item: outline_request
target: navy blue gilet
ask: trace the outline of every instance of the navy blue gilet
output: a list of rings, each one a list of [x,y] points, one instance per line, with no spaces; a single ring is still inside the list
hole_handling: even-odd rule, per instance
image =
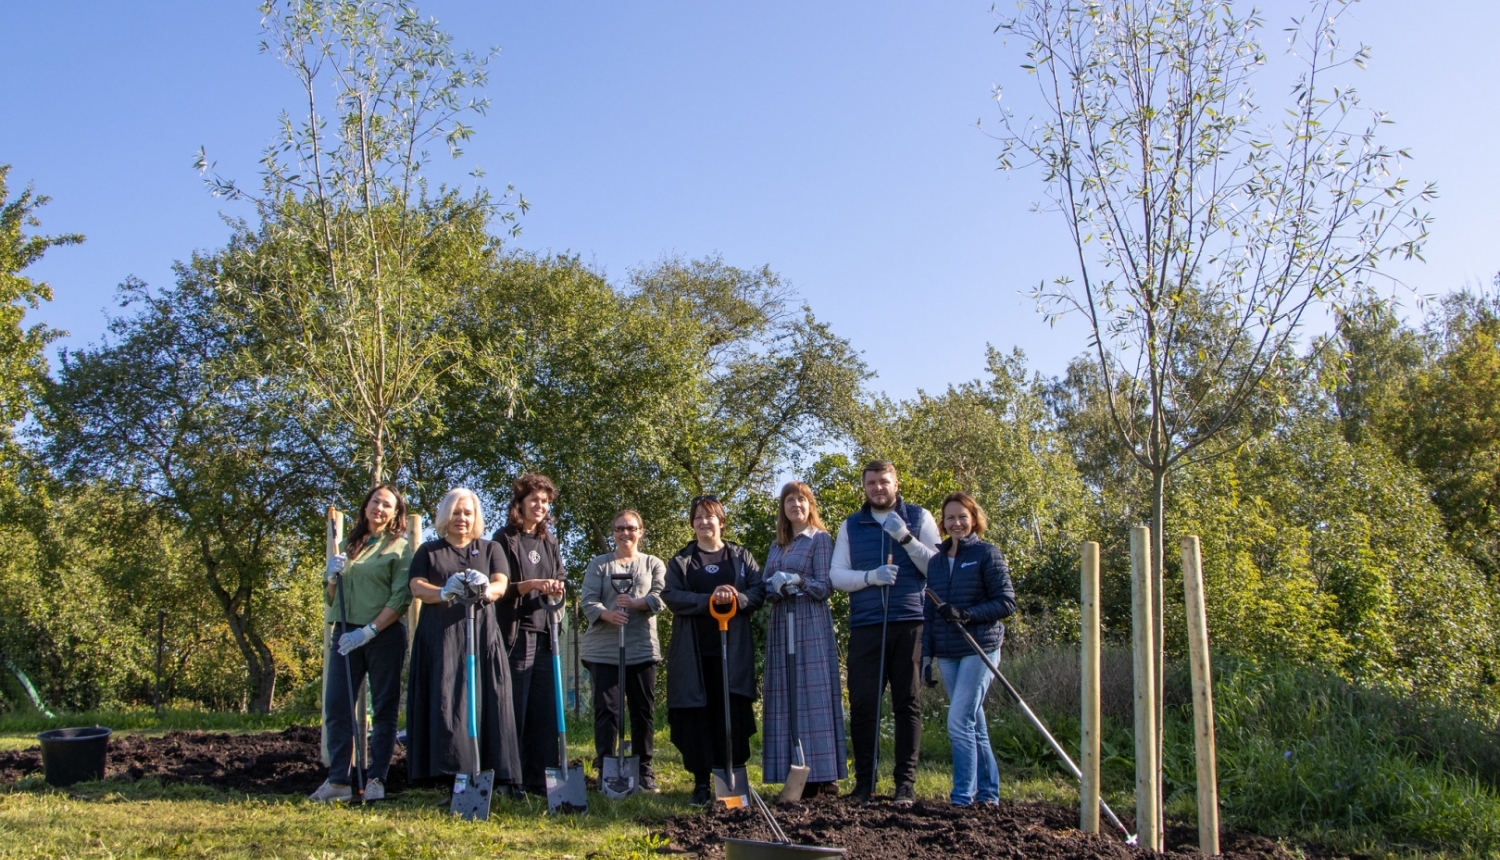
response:
[[[869,571],[887,563],[888,556],[898,567],[898,576],[895,584],[889,588],[889,620],[893,622],[923,621],[925,578],[901,545],[886,534],[880,521],[875,518],[868,502],[861,509],[848,517],[844,524],[849,550],[850,567],[855,570]],[[850,628],[881,625],[883,617],[881,587],[870,586],[850,594]],[[906,503],[898,496],[894,509],[904,520],[915,541],[925,512],[920,506]]]

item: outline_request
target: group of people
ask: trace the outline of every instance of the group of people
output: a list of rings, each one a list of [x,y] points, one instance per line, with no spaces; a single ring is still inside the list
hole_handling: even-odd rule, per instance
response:
[[[658,792],[654,758],[657,665],[663,660],[656,621],[663,609],[672,612],[666,690],[670,736],[694,782],[692,801],[703,806],[713,801],[712,772],[746,765],[757,728],[754,701],[762,696],[764,782],[782,783],[795,763],[809,768],[804,796],[835,793],[848,772],[842,688],[830,597],[835,590],[850,593],[846,666],[856,799],[869,801],[875,793],[879,703],[889,685],[895,722],[894,803],[912,804],[921,733],[920,686],[943,683],[950,703],[947,724],[953,759],[952,804],[997,803],[1000,783],[982,706],[992,676],[968,639],[997,663],[1015,594],[1000,549],[980,539],[987,525],[984,509],[965,492],[947,495],[937,515],[902,499],[895,467],[875,460],[863,470],[864,505],[828,534],[809,485],[791,481],[780,490],[775,538],[763,569],[745,547],[725,540],[726,508],[711,494],[693,498],[688,514],[695,539],[666,561],[642,551],[646,523],[635,510],[621,510],[610,524],[614,550],[591,559],[582,577],[580,605],[589,622],[580,653],[592,679],[596,762],[615,753],[627,714],[641,791]],[[350,798],[354,715],[344,690],[368,679],[374,714],[364,799],[381,799],[394,748],[406,647],[405,610],[411,599],[423,603],[411,648],[406,743],[409,778],[417,782],[490,769],[507,792],[545,794],[546,769],[559,766],[551,632],[564,598],[566,577],[557,541],[547,527],[558,490],[547,477],[527,473],[514,482],[505,525],[487,541],[480,501],[471,490],[452,489],[438,505],[434,539],[412,549],[401,493],[386,483],[364,498],[354,528],[327,568],[326,593],[336,646],[328,667],[325,697],[331,767],[314,801]],[[467,735],[465,596],[476,608],[478,763]],[[770,605],[763,679],[757,684],[752,615]],[[795,702],[800,758],[793,755],[790,710]],[[796,691],[788,689],[788,659],[795,659]],[[625,645],[624,672],[618,659],[622,627]],[[723,705],[727,649],[729,706]],[[732,610],[726,634],[717,619]]]

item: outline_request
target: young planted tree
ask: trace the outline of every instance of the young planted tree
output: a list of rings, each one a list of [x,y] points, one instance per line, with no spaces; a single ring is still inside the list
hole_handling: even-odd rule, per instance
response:
[[[495,198],[481,188],[467,194],[446,185],[430,186],[425,172],[434,159],[429,148],[442,145],[456,159],[473,130],[464,119],[487,110],[488,100],[465,95],[485,84],[488,58],[453,52],[450,36],[404,3],[385,0],[274,0],[263,5],[264,51],[274,54],[296,77],[306,101],[298,118],[283,114],[279,135],[263,156],[261,191],[255,195],[213,174],[208,181],[213,193],[253,202],[261,223],[241,237],[248,264],[220,286],[277,336],[269,342],[266,360],[339,431],[348,434],[373,483],[383,480],[399,460],[391,429],[435,394],[438,375],[459,366],[461,342],[446,322],[466,311],[462,286],[496,249],[489,228],[495,220],[514,228],[525,199]],[[514,389],[514,373],[502,358],[466,362],[467,371],[487,373],[496,388]],[[212,170],[200,152],[199,169]]]
[[[1037,79],[1045,113],[1025,124],[1002,112],[1003,167],[1030,162],[1043,168],[1050,206],[1060,211],[1076,252],[1076,273],[1037,289],[1036,299],[1048,315],[1077,314],[1086,323],[1113,434],[1150,478],[1153,570],[1160,602],[1168,477],[1174,469],[1216,452],[1256,428],[1245,416],[1265,403],[1279,378],[1292,373],[1296,339],[1310,309],[1343,302],[1369,280],[1382,257],[1419,255],[1428,222],[1415,206],[1433,197],[1433,188],[1412,185],[1399,173],[1406,153],[1385,147],[1376,136],[1385,116],[1361,110],[1354,89],[1330,83],[1329,74],[1366,61],[1367,48],[1345,49],[1332,28],[1346,0],[1318,0],[1291,29],[1291,52],[1303,65],[1277,123],[1263,121],[1251,82],[1267,60],[1257,40],[1261,23],[1254,13],[1240,18],[1230,0],[1028,0],[998,28],[1026,45],[1026,71]]]

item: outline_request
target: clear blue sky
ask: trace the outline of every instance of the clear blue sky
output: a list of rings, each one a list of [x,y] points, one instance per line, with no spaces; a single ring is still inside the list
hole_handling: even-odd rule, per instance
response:
[[[861,351],[879,375],[874,385],[898,397],[978,376],[986,342],[1024,348],[1042,371],[1056,373],[1085,345],[1076,325],[1049,329],[1022,294],[1041,280],[1072,271],[1059,216],[1029,211],[1042,192],[1038,174],[995,171],[996,144],[973,126],[994,116],[991,86],[1002,83],[1018,112],[1027,112],[1017,47],[993,34],[988,2],[526,3],[443,0],[417,4],[469,48],[501,47],[489,91],[494,104],[463,164],[484,167],[491,187],[512,183],[533,203],[519,247],[579,253],[613,278],[671,252],[695,257],[717,252],[734,265],[770,265]],[[75,345],[99,340],[116,283],[130,275],[164,285],[173,261],[224,242],[223,203],[208,196],[190,163],[202,144],[226,175],[254,182],[258,152],[272,134],[278,110],[295,105],[294,82],[272,58],[257,53],[259,17],[253,3],[158,1],[9,3],[1,6],[0,163],[10,163],[13,190],[29,181],[55,201],[43,211],[44,231],[87,233],[82,247],[56,249],[29,273],[51,282],[57,300],[31,317],[68,330]],[[1397,120],[1384,140],[1413,150],[1412,178],[1440,183],[1427,266],[1400,268],[1403,280],[1425,293],[1488,282],[1500,267],[1497,97],[1500,61],[1490,42],[1500,29],[1500,4],[1475,0],[1423,4],[1365,1],[1341,22],[1345,41],[1362,40],[1375,48],[1371,70],[1350,76],[1369,105]],[[1301,3],[1263,4],[1268,51],[1281,52],[1280,29]],[[1261,101],[1276,103],[1283,93],[1268,85]]]

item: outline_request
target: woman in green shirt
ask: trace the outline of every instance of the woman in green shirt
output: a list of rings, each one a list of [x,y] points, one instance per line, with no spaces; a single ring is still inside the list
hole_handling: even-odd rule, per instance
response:
[[[348,690],[358,689],[368,676],[374,714],[364,801],[385,799],[384,784],[393,755],[399,712],[401,676],[407,645],[406,629],[402,620],[412,597],[407,580],[414,547],[406,532],[406,503],[394,485],[382,484],[369,491],[361,504],[358,520],[338,554],[329,560],[325,574],[325,605],[331,609],[336,654],[330,651],[324,697],[331,765],[328,778],[309,799],[320,801],[350,800],[352,794],[350,774],[356,730]],[[341,573],[344,594],[341,606],[336,586]]]

